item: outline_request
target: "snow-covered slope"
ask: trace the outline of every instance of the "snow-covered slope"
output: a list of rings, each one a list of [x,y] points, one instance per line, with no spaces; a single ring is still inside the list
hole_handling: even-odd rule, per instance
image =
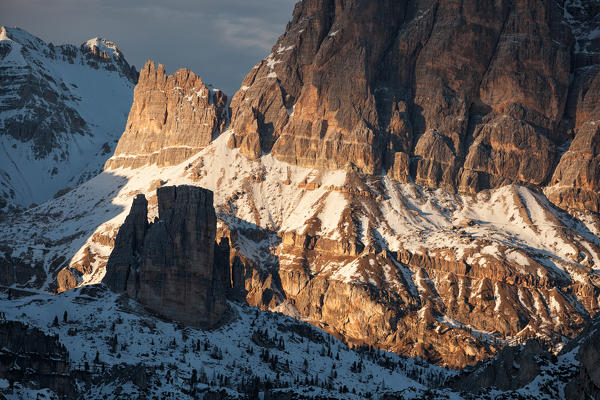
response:
[[[7,321],[18,321],[57,338],[68,352],[68,370],[47,371],[31,380],[19,378],[19,365],[15,367],[12,382],[0,378],[0,395],[9,400],[23,400],[35,398],[56,399],[61,398],[50,388],[53,374],[73,380],[78,392],[77,398],[95,399],[132,398],[188,399],[199,398],[237,399],[241,398],[300,399],[322,398],[335,399],[457,399],[551,400],[567,398],[565,391],[578,384],[581,347],[594,329],[573,341],[559,354],[546,357],[533,356],[540,371],[526,386],[504,392],[492,387],[462,391],[452,388],[457,378],[484,370],[489,362],[462,374],[413,359],[364,347],[351,349],[333,337],[307,324],[276,313],[266,312],[237,303],[229,303],[229,321],[219,328],[209,331],[186,327],[170,321],[159,319],[142,308],[134,301],[114,294],[102,285],[83,287],[57,295],[24,291],[0,291],[0,326]],[[513,371],[533,367],[508,360]],[[3,360],[11,360],[11,349],[5,347],[0,350]],[[30,354],[26,356],[43,358],[45,354]]]
[[[306,324],[280,314],[269,313],[230,302],[229,322],[218,329],[210,331],[184,327],[175,323],[158,319],[131,300],[119,297],[101,285],[73,290],[59,295],[19,293],[18,298],[8,299],[6,290],[0,294],[0,307],[6,320],[16,320],[40,329],[49,335],[57,335],[68,350],[72,376],[78,377],[81,399],[129,398],[146,393],[162,399],[180,399],[197,398],[208,392],[224,391],[214,398],[243,398],[251,393],[254,385],[259,392],[272,391],[273,396],[292,392],[292,398],[313,398],[321,396],[339,399],[361,399],[376,393],[392,392],[407,399],[421,398],[428,385],[438,385],[457,373],[416,360],[380,351],[353,351],[336,339]],[[36,392],[26,388],[26,382],[20,382],[11,390],[5,381],[0,379],[0,392],[8,399],[22,399]],[[134,379],[140,369],[148,378],[143,386]],[[457,394],[437,392],[438,398],[459,399]],[[124,372],[115,378],[114,371],[120,367]],[[195,370],[197,378],[194,383],[189,382]],[[85,375],[75,371],[93,371]],[[56,316],[59,325],[53,323]]]
[[[123,130],[132,99],[137,73],[125,60],[121,52],[115,44],[100,38],[91,39],[78,47],[70,45],[54,46],[20,29],[0,27],[0,183],[0,212],[12,206],[23,207],[44,202],[61,190],[74,187],[99,173],[105,161],[112,153]]]

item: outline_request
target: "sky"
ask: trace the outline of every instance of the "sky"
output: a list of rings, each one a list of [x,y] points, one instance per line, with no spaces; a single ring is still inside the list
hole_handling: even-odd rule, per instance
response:
[[[242,80],[251,67],[267,55],[289,20],[296,0],[43,0],[0,0],[0,24],[20,27],[48,42],[59,44],[69,43],[78,45],[93,37],[102,37],[118,44],[129,63],[135,65],[138,70],[150,59],[163,64],[169,74],[182,67],[189,68],[201,77],[205,83],[221,89],[230,96],[239,89]]]

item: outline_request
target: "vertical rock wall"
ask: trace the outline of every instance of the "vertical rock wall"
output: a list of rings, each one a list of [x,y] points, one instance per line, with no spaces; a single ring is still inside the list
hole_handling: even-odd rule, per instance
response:
[[[538,186],[553,185],[548,197],[561,207],[599,210],[598,152],[595,145],[598,134],[598,73],[600,42],[596,36],[598,2],[542,2],[530,0],[482,2],[470,0],[434,1],[414,0],[392,1],[333,0],[327,1],[303,0],[296,5],[292,19],[268,56],[249,72],[231,104],[233,134],[229,144],[252,159],[269,152],[282,161],[303,166],[333,169],[357,169],[368,174],[388,173],[394,179],[469,193],[513,183]],[[575,135],[570,151],[562,155]]]
[[[140,73],[139,80],[134,92],[134,101],[130,111],[125,131],[119,141],[113,157],[107,161],[105,169],[124,167],[136,168],[148,164],[156,164],[160,166],[176,165],[188,158],[210,143],[214,135],[222,129],[226,121],[225,110],[227,98],[222,92],[209,90],[200,78],[188,69],[180,69],[168,77],[163,65],[159,64],[157,68],[153,62],[148,61]]]
[[[219,323],[226,308],[225,299],[225,284],[223,275],[216,270],[214,259],[216,223],[212,192],[202,188],[187,186],[158,188],[157,192],[159,216],[153,223],[147,224],[147,201],[143,195],[138,195],[134,201],[129,215],[119,231],[113,251],[107,264],[104,283],[114,291],[127,294],[158,314],[195,326],[213,326]]]

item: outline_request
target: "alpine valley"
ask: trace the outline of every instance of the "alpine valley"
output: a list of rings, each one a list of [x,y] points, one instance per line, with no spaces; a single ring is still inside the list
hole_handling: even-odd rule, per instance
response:
[[[230,98],[185,68],[168,75],[162,65],[150,60],[137,72],[115,43],[95,37],[79,46],[55,46],[16,28],[0,29],[0,399],[60,398],[229,399],[600,399],[600,0],[301,0],[271,52],[248,72],[239,90]]]

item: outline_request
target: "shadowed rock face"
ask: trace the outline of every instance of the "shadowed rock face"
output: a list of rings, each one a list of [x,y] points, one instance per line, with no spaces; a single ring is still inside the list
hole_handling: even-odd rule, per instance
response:
[[[196,186],[162,187],[157,191],[159,216],[152,224],[147,223],[147,202],[143,194],[135,198],[129,215],[120,229],[115,242],[115,247],[109,259],[104,283],[116,292],[124,293],[161,315],[194,326],[214,326],[219,322],[226,307],[223,275],[216,271],[214,260],[214,247],[216,231],[216,220],[213,204],[213,195],[211,191]]]
[[[122,132],[126,114],[131,104],[132,92],[138,77],[137,70],[128,64],[117,44],[97,37],[78,46],[70,45],[55,45],[36,37],[21,29],[0,26],[0,153],[0,214],[9,214],[34,204],[40,204],[97,175],[114,149],[114,144]]]
[[[101,39],[84,43],[78,48],[72,45],[54,46],[17,28],[8,28],[0,26],[0,115],[1,135],[8,135],[21,142],[31,142],[33,153],[36,158],[43,158],[62,145],[67,135],[90,135],[90,129],[77,104],[80,100],[72,87],[67,86],[58,73],[46,64],[51,60],[57,63],[79,64],[82,70],[88,67],[98,70],[115,71],[126,80],[135,84],[138,76],[136,69],[128,64],[120,50],[114,43]],[[112,54],[108,54],[98,48],[110,45]]]
[[[600,371],[597,366],[600,365],[600,325],[597,320],[592,332],[579,349],[578,356],[580,361],[579,378],[579,382],[576,381],[577,389],[574,393],[578,393],[579,397],[573,395],[569,398],[600,398]]]
[[[600,45],[592,40],[580,43],[580,26],[592,26],[597,11],[591,3],[573,11],[569,2],[501,1],[483,4],[473,1],[415,1],[305,0],[297,4],[291,21],[269,55],[250,71],[231,103],[233,136],[228,144],[252,159],[270,151],[279,160],[304,166],[337,169],[356,168],[368,174],[379,174],[383,168],[393,178],[426,186],[473,192],[513,183],[546,185],[554,174],[553,183],[568,187],[551,197],[558,205],[579,208],[596,203],[596,177],[589,177],[596,164],[594,147],[587,144],[598,131],[584,125],[595,118],[597,87],[596,57],[581,58],[579,50],[595,55]],[[570,128],[575,123],[582,136],[553,172],[561,147],[570,140]],[[569,75],[573,64],[576,72],[574,84],[570,86]],[[582,164],[573,160],[587,160]]]
[[[27,325],[17,321],[0,321],[0,378],[12,382],[27,382],[27,386],[38,389],[48,388],[59,394],[63,399],[75,399],[77,395],[77,389],[75,380],[71,375],[71,371],[68,352],[64,345],[60,343],[58,336],[49,336],[39,329]]]
[[[518,389],[529,383],[539,375],[542,366],[552,362],[552,354],[547,351],[544,345],[535,340],[530,340],[525,345],[517,346],[507,346],[492,360],[485,361],[466,369],[454,379],[456,380],[450,386],[461,391],[477,393],[484,388],[494,388],[505,391]]]
[[[159,63],[158,68],[149,60],[140,73],[139,81],[134,92],[134,102],[130,111],[125,131],[118,144],[113,157],[107,161],[105,168],[112,169],[123,167],[135,168],[149,164],[164,166],[176,165],[188,158],[210,143],[214,134],[219,132],[225,124],[225,107],[228,99],[222,92],[209,90],[204,84],[201,79],[188,69],[180,69],[170,76],[166,75],[163,65]]]

